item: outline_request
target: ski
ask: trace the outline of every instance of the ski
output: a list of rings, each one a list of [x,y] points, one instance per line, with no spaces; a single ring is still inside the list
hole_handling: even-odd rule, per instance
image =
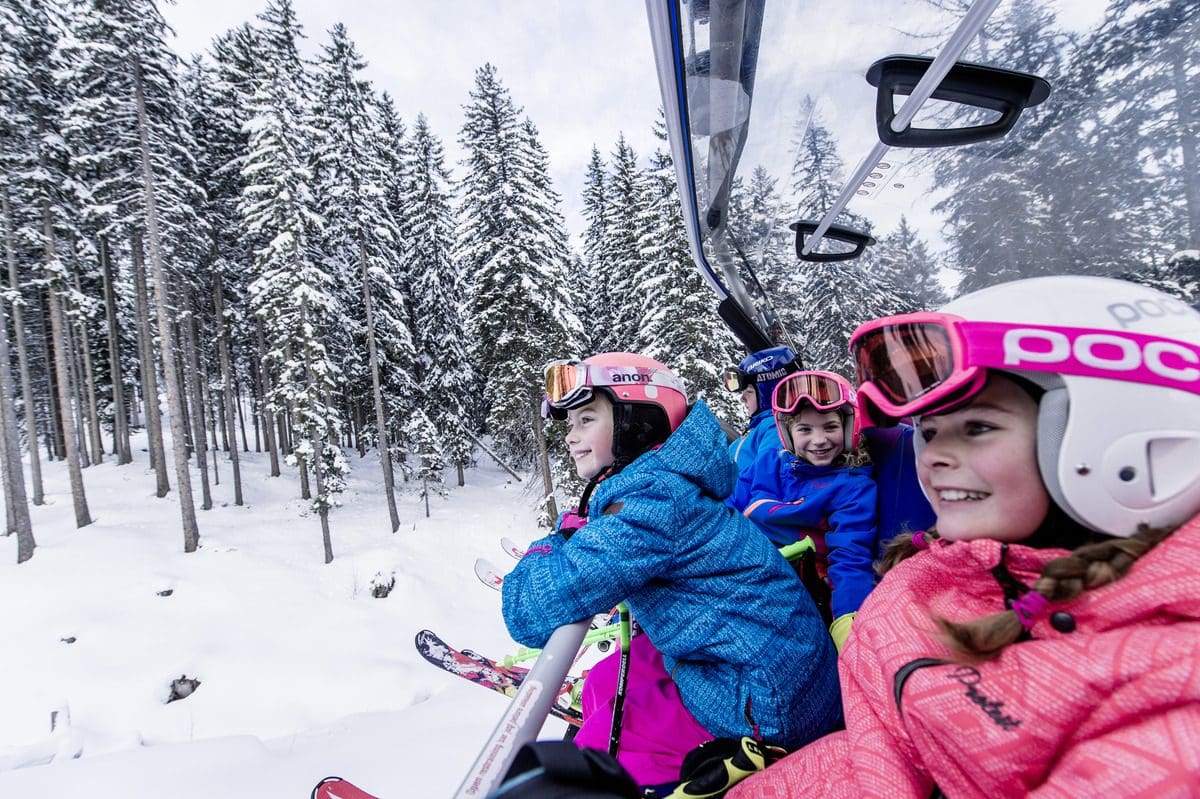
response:
[[[519,560],[525,555],[526,550],[520,547],[511,539],[503,536],[500,543],[503,550],[515,559]]]
[[[430,630],[421,630],[415,637],[416,648],[425,660],[439,668],[509,697],[514,697],[529,670],[518,666],[507,667],[470,650],[458,650],[446,643]],[[581,711],[571,705],[577,687],[581,686],[582,678],[569,675],[558,691],[558,699],[551,709],[551,714],[573,726],[579,726],[583,723]]]
[[[363,790],[348,781],[336,776],[331,776],[323,779],[319,782],[310,795],[310,799],[379,799]]]
[[[501,590],[504,578],[504,574],[493,564],[484,558],[480,558],[475,561],[474,568],[475,574],[483,584],[497,591]]]

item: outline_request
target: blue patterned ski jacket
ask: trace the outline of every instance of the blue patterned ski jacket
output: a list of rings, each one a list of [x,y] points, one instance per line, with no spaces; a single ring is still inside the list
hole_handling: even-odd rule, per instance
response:
[[[826,563],[828,578],[832,590],[831,609],[834,618],[857,610],[875,585],[874,561],[879,557],[877,513],[877,488],[869,467],[814,466],[782,449],[775,458],[763,457],[757,462],[751,480],[750,498],[743,513],[758,525],[777,546],[783,546],[811,535]]]
[[[783,447],[772,411],[768,409],[757,413],[753,416],[746,434],[729,444],[728,451],[738,470],[736,485],[725,504],[739,511],[744,510],[749,501],[752,472],[757,462],[764,457],[771,458]]]
[[[755,736],[793,749],[830,731],[841,719],[835,650],[817,610],[785,560],[753,524],[723,503],[735,484],[735,469],[727,454],[725,434],[707,406],[699,401],[661,448],[642,455],[617,474],[599,483],[590,502],[591,521],[566,541],[554,533],[535,542],[503,584],[503,616],[513,638],[527,646],[542,647],[556,627],[583,619],[626,601],[645,633],[660,651],[690,713],[716,737]]]

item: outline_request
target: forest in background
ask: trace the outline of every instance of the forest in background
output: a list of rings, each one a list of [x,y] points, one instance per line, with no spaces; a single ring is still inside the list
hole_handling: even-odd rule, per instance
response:
[[[440,492],[444,469],[455,468],[459,482],[482,435],[506,463],[536,470],[544,519],[555,517],[554,499],[577,488],[560,440],[539,419],[541,365],[550,358],[617,349],[643,352],[668,364],[727,421],[740,419],[733,396],[718,389],[719,372],[743,353],[714,313],[712,297],[690,262],[662,120],[656,126],[660,147],[641,158],[621,136],[606,157],[594,146],[585,186],[583,251],[572,251],[538,131],[489,64],[479,67],[456,139],[467,156],[454,169],[419,109],[400,115],[397,101],[362,78],[363,59],[341,25],[331,29],[315,60],[300,56],[304,29],[288,0],[272,0],[255,19],[216,38],[206,54],[181,63],[153,0],[0,0],[0,194],[4,249],[0,390],[7,530],[19,537],[18,560],[31,558],[36,544],[25,507],[43,502],[40,459],[67,461],[77,526],[90,523],[84,471],[107,457],[129,464],[131,430],[146,428],[156,495],[179,492],[184,550],[195,550],[201,533],[196,511],[211,508],[210,479],[231,479],[242,502],[238,450],[270,453],[272,475],[291,474],[321,522],[327,561],[334,557],[329,519],[355,451],[361,468],[380,468],[394,531],[398,525],[392,487],[409,479]],[[906,220],[886,234],[850,213],[838,221],[873,232],[880,241],[858,262],[797,270],[785,221],[820,216],[845,179],[843,158],[816,108],[796,135],[790,172],[776,177],[760,166],[735,185],[729,220],[809,366],[847,372],[846,342],[855,325],[874,316],[935,306],[946,299],[946,275],[956,275],[960,291],[1034,273],[1110,274],[1147,282],[1195,304],[1200,266],[1200,189],[1196,155],[1199,71],[1196,2],[1114,2],[1102,26],[1086,35],[1057,35],[1053,14],[1026,0],[984,31],[972,54],[980,60],[999,47],[1012,68],[1071,77],[1012,137],[939,159],[934,172],[949,248],[934,254]]]

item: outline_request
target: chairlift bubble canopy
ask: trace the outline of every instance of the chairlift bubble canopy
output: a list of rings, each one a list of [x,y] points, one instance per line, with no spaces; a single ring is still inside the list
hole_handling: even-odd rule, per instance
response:
[[[692,258],[718,299],[720,315],[750,350],[792,341],[771,303],[773,289],[807,268],[871,269],[876,245],[904,225],[936,257],[950,293],[1035,274],[1105,274],[1179,286],[1179,259],[1200,248],[1200,33],[1200,4],[1149,0],[1064,0],[1053,6],[1020,0],[873,0],[850,4],[817,0],[647,0],[646,5]],[[765,186],[773,186],[773,202],[763,206]]]

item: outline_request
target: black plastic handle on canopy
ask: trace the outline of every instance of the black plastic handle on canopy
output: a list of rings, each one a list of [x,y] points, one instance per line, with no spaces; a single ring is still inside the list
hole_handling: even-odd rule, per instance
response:
[[[875,239],[866,233],[852,228],[836,225],[830,225],[821,240],[832,240],[851,245],[852,249],[839,252],[831,252],[821,253],[816,251],[805,254],[804,249],[807,238],[817,231],[820,222],[803,220],[790,224],[789,228],[796,231],[796,253],[801,260],[811,262],[827,262],[849,260],[859,257],[867,246],[875,244]]]
[[[876,61],[866,72],[867,82],[877,88],[876,117],[879,140],[890,147],[927,148],[968,144],[1002,136],[1012,129],[1023,110],[1041,103],[1050,95],[1050,85],[1046,80],[1030,74],[1004,69],[960,62],[955,63],[931,96],[935,99],[997,111],[1001,116],[992,123],[955,128],[907,128],[896,133],[891,126],[896,114],[895,95],[909,95],[933,62],[933,58],[916,56],[891,56]]]

